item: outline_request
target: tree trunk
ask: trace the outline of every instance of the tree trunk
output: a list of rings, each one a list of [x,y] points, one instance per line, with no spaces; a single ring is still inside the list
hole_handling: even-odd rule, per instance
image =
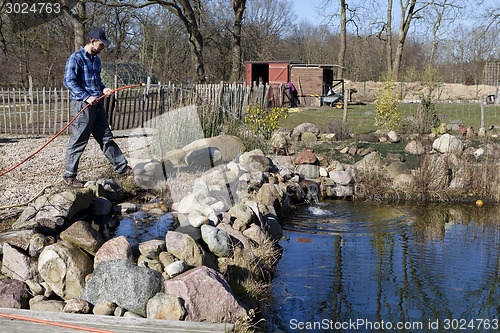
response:
[[[386,38],[385,42],[386,52],[386,63],[387,67],[388,75],[392,75],[393,70],[392,53],[392,27],[391,29],[392,23],[392,10],[393,2],[392,0],[388,0],[387,19],[385,30],[386,30]]]
[[[75,51],[79,49],[80,47],[85,45],[85,29],[86,7],[84,1],[79,1],[76,5],[74,15],[72,15],[73,22],[74,36],[74,43]]]
[[[246,4],[246,0],[232,0],[233,9],[235,14],[234,22],[233,27],[232,42],[231,46],[232,50],[232,68],[231,72],[230,81],[239,81],[241,77],[240,72],[241,64],[242,60],[241,53],[242,55],[241,46],[241,32],[243,16]]]
[[[345,60],[346,44],[346,5],[345,0],[340,0],[341,10],[341,20],[340,43],[340,48],[338,56],[338,65],[344,67]],[[340,80],[344,78],[344,69],[339,67],[337,71],[337,76]]]
[[[415,12],[416,0],[408,0],[403,8],[403,5],[401,9],[402,12],[401,21],[399,29],[398,41],[395,54],[395,59],[393,69],[393,80],[397,81],[399,78],[399,72],[403,54],[404,45],[406,38],[413,16]]]

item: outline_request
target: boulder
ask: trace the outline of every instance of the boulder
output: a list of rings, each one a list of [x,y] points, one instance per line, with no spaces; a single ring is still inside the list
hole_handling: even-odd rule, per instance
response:
[[[396,143],[400,141],[398,134],[396,132],[392,130],[387,133],[387,135],[392,143]]]
[[[69,190],[55,194],[42,195],[26,208],[16,222],[12,226],[13,230],[30,229],[34,229],[39,225],[35,221],[42,218],[48,218],[61,217],[69,221],[75,215],[88,209],[92,204],[96,197],[94,192],[92,190],[85,188],[75,190]]]
[[[308,164],[300,164],[296,166],[295,171],[301,175],[306,179],[315,179],[319,178],[320,174],[320,168],[318,165]]]
[[[40,301],[35,303],[30,306],[30,310],[37,311],[58,312],[64,312],[65,303],[64,301],[54,300],[42,300]]]
[[[90,313],[90,304],[86,301],[79,299],[71,299],[66,302],[66,304],[63,309],[63,312],[68,313],[75,313],[86,314]]]
[[[7,308],[24,309],[28,308],[28,301],[30,297],[28,286],[24,282],[16,280],[10,279],[0,280],[0,308]]]
[[[260,227],[255,224],[252,223],[249,227],[249,228],[243,231],[243,234],[247,237],[253,241],[258,244],[260,244],[265,241],[267,237],[265,233]]]
[[[142,316],[146,316],[146,305],[148,300],[162,290],[163,278],[159,272],[145,267],[140,267],[133,264],[126,260],[121,259],[119,260],[112,260],[104,262],[97,266],[93,273],[89,277],[85,286],[78,298],[87,301],[94,306],[105,301],[112,302],[123,308],[136,313]]]
[[[64,231],[60,234],[60,238],[68,242],[73,244],[91,254],[95,256],[97,252],[104,242],[104,240],[100,233],[93,228],[88,222],[80,220],[74,223]]]
[[[29,255],[32,257],[38,257],[39,255],[47,245],[49,245],[55,243],[55,241],[54,237],[50,236],[46,236],[42,234],[35,234],[30,240],[29,251]]]
[[[108,199],[104,197],[97,197],[93,204],[92,211],[94,215],[108,215],[111,213],[113,206],[112,202]]]
[[[187,166],[209,169],[219,164],[223,163],[222,158],[222,153],[218,148],[214,147],[206,147],[195,150],[189,151],[186,154],[185,159]]]
[[[414,155],[421,155],[425,154],[425,148],[421,142],[417,140],[413,140],[406,145],[404,150],[408,153]]]
[[[33,258],[25,254],[20,250],[12,246],[7,243],[5,243],[3,247],[3,251],[2,266],[1,272],[10,278],[22,281],[33,279],[38,281],[40,279],[38,273],[36,266],[36,259]]]
[[[0,253],[4,243],[7,243],[11,245],[27,251],[29,247],[30,240],[36,233],[32,230],[21,230],[17,231],[11,231],[4,233],[0,235]]]
[[[300,141],[306,143],[313,143],[317,142],[317,135],[313,133],[309,132],[303,132],[301,135]]]
[[[358,136],[358,140],[363,142],[378,143],[379,141],[379,140],[378,136],[374,133],[371,133],[367,134],[361,134]]]
[[[251,240],[241,232],[232,227],[229,223],[220,223],[217,227],[220,229],[225,231],[229,236],[229,244],[232,249],[236,248],[236,247],[240,248],[244,250],[249,250],[251,246]]]
[[[114,303],[109,301],[105,301],[95,305],[92,311],[94,315],[102,315],[106,316],[113,315],[115,311],[118,306]]]
[[[329,172],[329,176],[336,184],[343,185],[348,185],[353,184],[354,180],[352,176],[349,172],[342,170],[333,170]]]
[[[165,271],[171,278],[176,276],[182,273],[188,269],[188,264],[183,260],[177,260],[165,267]]]
[[[201,228],[202,238],[207,245],[210,251],[218,257],[224,257],[228,255],[229,249],[229,237],[227,232],[216,227],[211,226],[207,225],[202,225]]]
[[[113,238],[104,243],[99,249],[96,254],[94,260],[94,268],[98,266],[101,263],[109,260],[124,259],[133,263],[134,259],[131,246],[127,239],[123,236],[118,236],[120,237]]]
[[[185,261],[191,266],[200,266],[204,264],[206,259],[205,251],[201,247],[192,237],[186,234],[178,232],[172,231],[168,231],[166,235],[166,250],[177,258]]]
[[[250,209],[247,205],[240,203],[238,203],[229,209],[228,213],[233,217],[236,219],[240,220],[243,224],[250,224],[254,217],[254,214],[251,208]]]
[[[38,224],[36,228],[41,232],[44,234],[55,235],[59,233],[63,227],[65,223],[65,222],[64,218],[60,217],[52,217],[48,218],[44,217],[45,218],[38,218],[35,222]]]
[[[354,164],[354,168],[366,170],[368,171],[382,168],[384,165],[384,163],[379,152],[373,152],[363,157],[363,159]]]
[[[160,259],[159,258],[160,253],[166,250],[165,240],[151,240],[139,244],[139,250],[141,254],[142,255],[149,259],[156,260]]]
[[[171,294],[163,293],[158,293],[152,298],[147,302],[146,312],[147,314],[147,318],[154,319],[179,320],[183,320],[186,315],[186,310],[182,304],[181,300],[176,296]]]
[[[239,301],[233,295],[229,286],[221,274],[214,270],[207,267],[202,266],[190,270],[172,279],[165,281],[165,293],[172,294],[184,300],[184,304],[187,314],[184,320],[193,321],[224,322],[235,322],[239,319],[247,315],[247,308]]]
[[[463,154],[464,146],[461,140],[449,134],[445,134],[440,137],[436,139],[433,143],[432,147],[436,150],[443,154],[452,153],[459,155]]]
[[[41,276],[44,280],[57,295],[66,300],[76,298],[80,293],[85,283],[85,277],[92,272],[92,261],[87,255],[74,245],[65,241],[61,241],[52,245],[47,246],[40,255],[38,262],[38,269]]]
[[[292,131],[291,136],[295,141],[299,141],[301,139],[302,133],[307,132],[309,132],[315,134],[316,136],[320,134],[320,129],[315,125],[311,123],[302,123],[294,128]]]
[[[303,150],[297,154],[293,162],[296,164],[316,164],[318,163],[318,159],[316,155],[310,150]]]
[[[246,162],[244,165],[245,168],[249,173],[258,171],[263,172],[269,172],[271,168],[273,165],[271,159],[265,156],[261,155],[253,155],[248,157]]]
[[[385,168],[385,170],[390,178],[393,179],[397,176],[401,174],[409,173],[409,169],[407,165],[405,163],[401,162],[393,162]]]
[[[201,139],[194,141],[188,145],[184,146],[182,149],[188,153],[193,150],[197,150],[202,148],[213,147],[220,151],[221,155],[221,162],[229,162],[235,159],[240,154],[245,151],[245,146],[243,141],[239,137],[228,135],[220,135],[218,136],[209,138]]]

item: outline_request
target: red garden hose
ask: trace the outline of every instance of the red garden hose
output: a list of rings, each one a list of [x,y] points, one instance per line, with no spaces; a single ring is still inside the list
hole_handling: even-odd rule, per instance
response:
[[[5,171],[0,174],[0,176],[2,176],[13,170],[31,158],[39,152],[44,148],[58,136],[80,115],[90,104],[87,104],[81,111],[66,124],[64,128],[61,129],[58,133],[42,146],[37,150],[29,156],[16,165]],[[135,87],[142,86],[146,85],[144,84],[137,84],[135,85],[131,85],[118,88],[111,91],[111,93],[113,93],[119,90]],[[104,95],[98,98],[96,99],[99,100],[106,96],[107,95]]]

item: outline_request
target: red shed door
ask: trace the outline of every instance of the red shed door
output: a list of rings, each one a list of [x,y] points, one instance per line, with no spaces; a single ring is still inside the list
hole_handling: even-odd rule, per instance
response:
[[[274,85],[288,83],[289,81],[289,64],[287,63],[270,63],[269,66],[269,83],[270,85]]]

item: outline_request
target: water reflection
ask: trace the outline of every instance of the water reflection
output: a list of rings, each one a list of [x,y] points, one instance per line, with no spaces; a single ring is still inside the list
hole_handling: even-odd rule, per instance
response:
[[[403,206],[373,205],[342,201],[338,201],[310,208],[304,208],[291,218],[286,228],[287,241],[280,242],[284,250],[273,283],[273,295],[268,316],[270,331],[304,331],[314,323],[323,323],[310,331],[387,331],[426,331],[431,332],[444,331],[444,319],[497,319],[499,315],[500,290],[498,289],[500,244],[499,233],[499,207],[454,206],[450,205]],[[422,327],[405,330],[387,329],[376,330],[377,326],[335,330],[332,323],[353,321],[363,319],[372,323],[422,323]],[[437,318],[441,321],[438,330],[428,328]],[[469,327],[466,331],[483,331],[477,327]]]
[[[110,230],[109,238],[111,238],[123,235],[132,245],[155,239],[165,239],[166,231],[173,230],[179,225],[173,218],[171,213],[168,213],[161,216],[151,216],[141,211],[123,217],[120,222],[119,226],[115,229]]]

